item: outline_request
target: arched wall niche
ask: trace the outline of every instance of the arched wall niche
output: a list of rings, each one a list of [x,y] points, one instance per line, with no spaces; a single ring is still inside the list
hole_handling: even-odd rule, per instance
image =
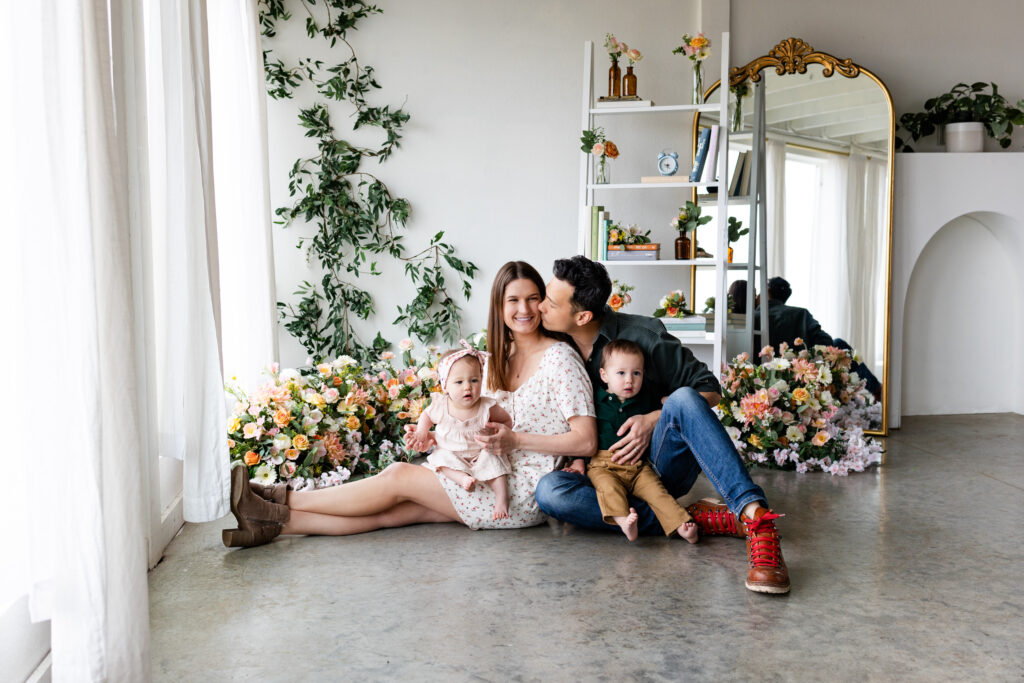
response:
[[[890,426],[899,428],[901,415],[927,412],[970,413],[987,411],[1024,413],[1024,313],[1024,297],[1024,196],[1019,183],[1024,174],[1024,154],[1017,153],[939,154],[898,154],[895,163],[891,325],[889,411]],[[977,376],[977,383],[993,386],[997,401],[983,402],[975,395],[956,396],[952,386],[965,368],[978,367],[991,359],[996,343],[1008,354],[996,377]],[[931,358],[942,357],[949,367],[955,366],[954,376],[942,390],[926,376],[942,371],[908,357],[915,352],[904,341],[919,344],[926,340]],[[964,349],[959,330],[969,333],[972,328],[998,330],[1010,336],[1007,341],[978,338],[973,347]],[[929,287],[958,301],[970,303],[972,310],[958,311],[929,297]],[[944,316],[948,324],[947,333],[932,341],[928,335],[938,332],[928,313]],[[945,390],[952,399],[940,406],[929,392]],[[997,322],[977,317],[997,311],[1001,318]],[[933,277],[941,268],[942,281]],[[984,291],[974,287],[984,281]]]
[[[902,379],[904,415],[928,415],[1020,411],[1020,382],[1012,379],[1021,376],[1021,311],[1024,307],[1024,282],[1015,266],[1024,256],[1018,249],[1009,217],[986,211],[955,218],[940,228],[925,245],[912,270],[905,302]]]

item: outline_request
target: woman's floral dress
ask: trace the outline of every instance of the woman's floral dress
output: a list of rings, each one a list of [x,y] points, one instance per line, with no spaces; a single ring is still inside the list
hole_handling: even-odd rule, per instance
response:
[[[514,392],[496,392],[495,397],[500,405],[514,419],[514,431],[553,435],[570,431],[568,419],[575,416],[595,416],[592,386],[580,357],[569,345],[558,341],[546,350],[535,373]],[[472,491],[467,491],[440,473],[436,474],[461,519],[470,529],[491,528],[517,528],[538,525],[546,518],[536,504],[534,493],[539,479],[555,469],[561,458],[531,451],[515,450],[507,456],[513,469],[507,480],[510,496],[509,518],[493,520],[495,495],[487,485],[477,484]]]

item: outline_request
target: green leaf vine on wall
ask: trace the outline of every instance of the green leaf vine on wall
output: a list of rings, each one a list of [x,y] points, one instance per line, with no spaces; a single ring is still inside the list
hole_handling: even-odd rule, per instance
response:
[[[300,6],[309,40],[325,40],[332,49],[343,44],[348,56],[332,66],[306,57],[289,66],[265,48],[263,54],[268,93],[274,99],[290,99],[305,82],[325,99],[350,102],[357,109],[352,129],[379,127],[385,136],[379,148],[360,147],[342,139],[332,123],[326,101],[299,110],[298,120],[307,137],[317,139],[316,153],[296,160],[289,172],[288,190],[293,203],[274,211],[285,228],[299,219],[315,227],[315,235],[301,238],[298,245],[323,272],[319,283],[303,282],[296,292],[298,303],[277,302],[283,325],[315,359],[347,354],[361,359],[390,345],[379,333],[368,345],[353,331],[353,316],[365,320],[376,313],[373,297],[359,282],[362,276],[380,276],[378,257],[389,257],[404,263],[404,272],[417,290],[410,303],[398,307],[398,316],[392,324],[405,324],[411,335],[426,343],[438,338],[453,342],[461,336],[459,305],[450,293],[447,278],[453,272],[461,282],[461,295],[468,300],[477,266],[456,256],[455,250],[438,231],[423,249],[410,253],[402,239],[412,208],[406,199],[395,196],[381,179],[366,169],[368,160],[385,161],[400,145],[403,127],[410,115],[400,108],[370,106],[365,97],[372,90],[380,88],[371,65],[361,65],[347,35],[363,19],[382,10],[359,0],[259,0],[259,12],[264,48],[271,44],[279,24],[293,17],[287,6]]]

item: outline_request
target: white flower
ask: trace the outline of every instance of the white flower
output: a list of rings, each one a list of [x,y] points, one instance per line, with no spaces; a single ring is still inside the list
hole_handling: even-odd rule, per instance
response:
[[[285,459],[283,455],[279,453],[276,453],[269,458],[269,462],[274,465],[277,466],[283,463]]]
[[[795,426],[789,426],[786,431],[786,438],[791,442],[799,442],[803,440],[803,433]]]
[[[740,430],[734,426],[729,426],[725,428],[725,429],[730,438],[734,441],[739,441],[741,434]]]
[[[336,389],[332,387],[325,390],[322,395],[326,403],[331,404],[337,402],[340,398],[340,392]]]
[[[745,417],[742,410],[738,404],[733,404],[731,411],[732,415],[735,421],[740,422],[745,421]]]
[[[280,373],[280,379],[282,383],[296,380],[300,377],[300,373],[296,369],[288,368]]]
[[[781,393],[787,392],[789,390],[789,386],[785,380],[780,379],[770,387]]]
[[[279,433],[273,438],[273,445],[277,450],[282,451],[291,447],[291,439],[287,434]]]
[[[808,471],[808,462],[798,462],[796,466],[796,472],[803,474]]]
[[[821,393],[820,396],[821,403],[826,406],[832,405],[834,401],[832,396],[830,392],[826,390]]]
[[[313,421],[314,424],[319,422],[324,419],[324,415],[319,409],[315,409],[309,413],[309,419]]]
[[[408,338],[404,338],[399,343],[399,348],[403,351],[408,351],[414,348],[414,344],[412,340]]]
[[[235,404],[233,411],[233,415],[239,416],[247,412],[249,405],[247,402],[242,402],[240,401]]]
[[[244,425],[243,430],[243,436],[247,439],[254,439],[259,437],[262,431],[259,425],[255,422],[251,422]]]
[[[659,308],[663,309],[667,308],[669,304],[668,297],[664,297],[660,300],[659,304]]]
[[[716,405],[712,407],[713,414],[714,413],[715,414],[717,418],[721,419],[722,418],[724,414],[721,408],[717,405]]]
[[[253,481],[263,485],[269,485],[275,483],[277,480],[277,475],[274,469],[264,463],[257,468],[253,477]]]

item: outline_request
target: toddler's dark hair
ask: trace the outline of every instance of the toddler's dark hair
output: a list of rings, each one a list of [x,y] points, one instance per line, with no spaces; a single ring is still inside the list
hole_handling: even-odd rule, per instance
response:
[[[644,356],[642,348],[634,342],[622,339],[617,339],[609,342],[602,351],[601,362],[600,368],[604,368],[613,353],[618,353],[637,356],[644,362]]]

